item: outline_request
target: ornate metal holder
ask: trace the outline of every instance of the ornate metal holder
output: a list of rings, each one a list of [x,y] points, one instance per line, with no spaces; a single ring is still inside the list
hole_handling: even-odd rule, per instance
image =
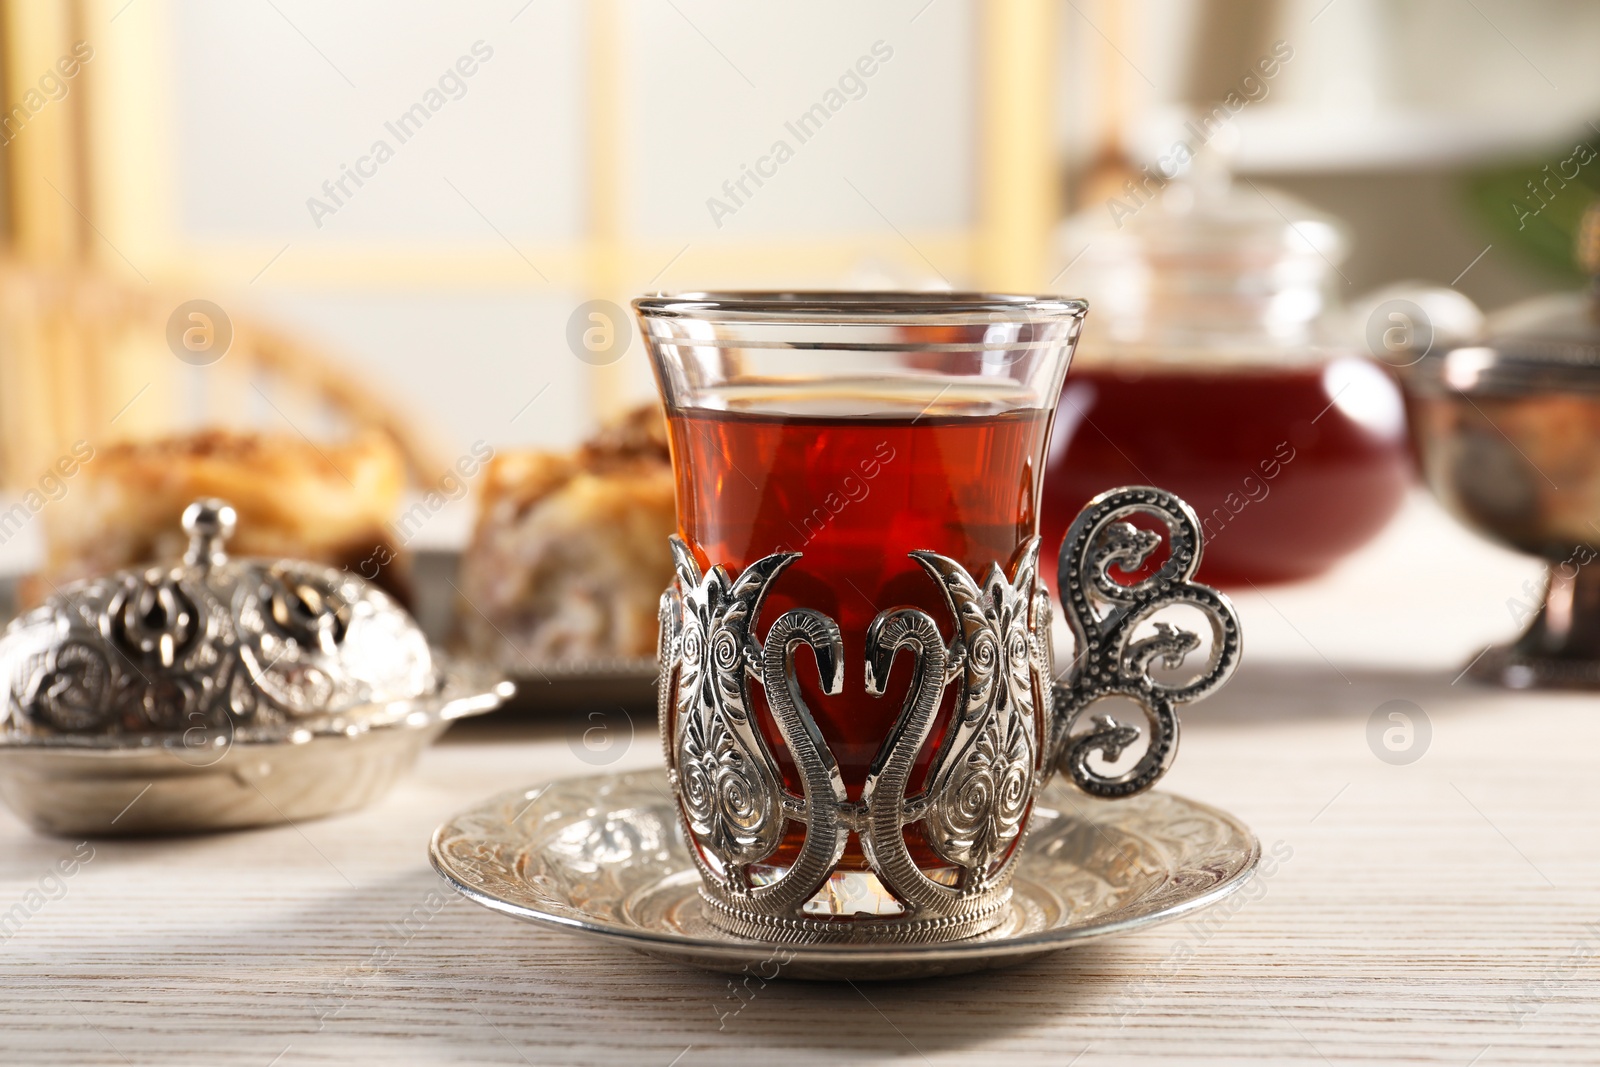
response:
[[[1050,634],[1051,606],[1037,576],[1038,538],[1025,545],[1007,572],[992,564],[980,582],[955,561],[928,551],[910,553],[944,595],[954,636],[947,644],[934,617],[917,608],[885,608],[866,634],[866,680],[872,695],[882,695],[893,661],[902,651],[913,657],[914,673],[901,714],[881,744],[858,801],[849,800],[838,765],[796,683],[795,654],[802,644],[812,649],[826,694],[841,692],[844,649],[838,624],[818,611],[801,608],[783,613],[757,641],[762,600],[799,552],[765,556],[733,579],[721,565],[703,575],[685,544],[674,537],[677,579],[662,597],[660,716],[668,776],[699,872],[709,921],[734,935],[783,942],[929,942],[979,935],[1001,921],[1034,801],[1056,768],[1095,797],[1126,797],[1146,789],[1163,775],[1177,753],[1177,705],[1200,699],[1223,684],[1239,661],[1239,621],[1224,595],[1191,581],[1202,551],[1198,519],[1184,501],[1159,489],[1134,486],[1101,494],[1074,521],[1060,549],[1060,593],[1077,649],[1063,681],[1054,680]],[[1200,611],[1212,628],[1209,661],[1200,676],[1178,685],[1151,676],[1154,663],[1176,669],[1201,643],[1198,635],[1150,617],[1179,604]],[[1112,567],[1129,574],[1142,566],[1162,539],[1122,520],[1140,511],[1162,520],[1169,532],[1170,556],[1154,574],[1130,586],[1114,579]],[[757,682],[803,788],[791,793],[757,720],[751,683]],[[867,914],[839,913],[829,886],[842,880],[867,881],[892,907]],[[921,789],[908,792],[913,768],[931,738],[950,686],[956,698]],[[1144,730],[1100,714],[1078,728],[1100,699],[1129,697],[1145,711]],[[803,843],[785,869],[771,864],[789,822],[804,826]],[[935,871],[918,866],[907,843],[908,832],[918,833],[943,864]],[[1142,735],[1146,749],[1130,769],[1114,774],[1095,768],[1116,762]],[[858,837],[868,870],[840,870],[850,834]]]

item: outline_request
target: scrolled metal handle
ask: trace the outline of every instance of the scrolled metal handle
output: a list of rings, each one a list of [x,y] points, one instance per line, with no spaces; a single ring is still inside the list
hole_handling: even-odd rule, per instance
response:
[[[1054,684],[1053,764],[1086,792],[1099,797],[1123,797],[1145,791],[1164,775],[1176,756],[1179,728],[1176,707],[1202,699],[1224,684],[1237,665],[1241,654],[1240,624],[1226,595],[1191,580],[1200,563],[1202,543],[1199,521],[1193,509],[1175,494],[1153,487],[1139,486],[1111,490],[1092,499],[1072,523],[1060,548],[1057,591],[1075,642],[1075,658],[1067,679]],[[1201,643],[1197,633],[1157,620],[1154,634],[1134,640],[1136,630],[1158,612],[1184,605],[1199,611],[1209,622],[1212,638],[1207,668],[1191,681],[1176,686],[1150,676],[1156,660],[1176,669]],[[1169,558],[1151,575],[1126,585],[1110,575],[1113,566],[1128,574],[1141,568],[1160,543],[1160,536],[1123,521],[1133,513],[1157,517],[1168,529]],[[1144,732],[1105,714],[1092,717],[1093,730],[1073,736],[1081,719],[1098,702],[1114,695],[1135,700],[1147,718]],[[1114,763],[1142,734],[1147,740],[1145,752],[1132,767],[1117,775],[1102,774],[1089,764],[1093,755]]]

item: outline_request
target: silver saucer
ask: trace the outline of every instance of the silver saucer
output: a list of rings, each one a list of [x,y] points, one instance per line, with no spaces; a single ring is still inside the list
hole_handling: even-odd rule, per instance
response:
[[[977,938],[925,945],[779,945],[733,938],[704,919],[698,885],[662,770],[572,779],[498,796],[446,822],[435,833],[429,850],[434,867],[465,896],[489,909],[530,922],[618,944],[654,957],[719,971],[824,980],[884,980],[947,975],[1019,964],[1071,945],[1139,930],[1191,914],[1231,895],[1248,881],[1259,859],[1259,842],[1247,827],[1224,811],[1157,791],[1118,801],[1096,800],[1059,781],[1042,792],[1017,872],[1009,917],[1000,927]]]

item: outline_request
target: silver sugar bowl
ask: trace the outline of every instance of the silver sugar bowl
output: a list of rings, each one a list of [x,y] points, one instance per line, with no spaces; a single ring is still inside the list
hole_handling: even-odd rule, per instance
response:
[[[54,834],[95,835],[206,831],[281,823],[356,809],[382,796],[454,719],[495,709],[514,691],[509,681],[443,660],[405,609],[373,585],[348,572],[297,560],[229,559],[224,546],[237,521],[234,509],[219,499],[191,503],[181,519],[191,542],[181,564],[125,571],[70,584],[10,624],[0,642],[0,798],[37,830]]]
[[[1440,502],[1465,525],[1507,547],[1542,558],[1548,566],[1542,589],[1530,584],[1506,601],[1513,618],[1525,626],[1519,638],[1479,653],[1464,672],[1479,682],[1513,688],[1600,689],[1600,414],[1600,206],[1589,207],[1578,235],[1576,261],[1592,280],[1586,291],[1553,294],[1512,306],[1490,317],[1485,338],[1413,353],[1400,372],[1423,476]]]

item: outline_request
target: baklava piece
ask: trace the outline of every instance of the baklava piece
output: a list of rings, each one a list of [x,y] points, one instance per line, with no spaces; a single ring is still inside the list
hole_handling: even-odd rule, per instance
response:
[[[360,573],[407,602],[410,598],[400,549],[389,528],[406,484],[402,457],[386,436],[370,431],[343,443],[316,444],[297,435],[274,435],[213,429],[152,440],[121,442],[99,448],[70,481],[67,493],[41,511],[47,558],[35,590],[45,593],[67,581],[148,562],[170,561],[181,557],[188,542],[179,522],[186,505],[201,497],[221,497],[236,508],[240,522],[227,548],[231,555],[305,559]]]
[[[483,476],[477,529],[463,559],[459,580],[458,631],[467,653],[518,674],[553,661],[649,657],[655,653],[658,600],[673,575],[668,539],[676,527],[673,481],[664,423],[657,407],[641,408],[570,454],[526,451],[496,454]]]

